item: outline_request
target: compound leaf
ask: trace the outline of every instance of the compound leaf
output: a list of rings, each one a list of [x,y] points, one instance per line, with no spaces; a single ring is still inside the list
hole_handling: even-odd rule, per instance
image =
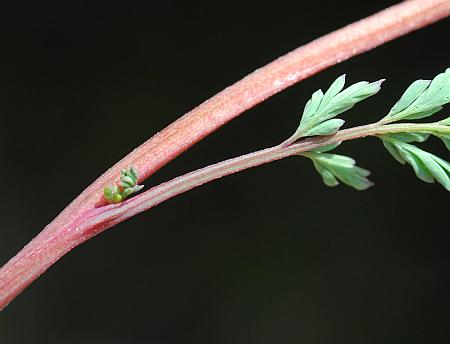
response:
[[[314,92],[311,98],[305,106],[300,124],[293,136],[295,140],[306,136],[331,135],[337,132],[344,122],[340,119],[330,120],[339,114],[351,108],[357,103],[377,93],[380,89],[383,80],[371,83],[365,81],[357,83],[343,90],[345,82],[345,74],[336,79],[325,93],[320,90]]]
[[[311,159],[316,169],[319,173],[327,186],[334,186],[338,185],[340,181],[358,190],[365,190],[374,184],[367,178],[369,176],[370,172],[355,165],[355,161],[349,157],[330,153],[324,153],[309,152],[301,154]]]
[[[407,89],[385,118],[389,122],[401,120],[413,120],[428,117],[441,110],[442,106],[450,102],[450,69],[448,69],[443,73],[438,74],[433,80],[418,80],[412,83]]]

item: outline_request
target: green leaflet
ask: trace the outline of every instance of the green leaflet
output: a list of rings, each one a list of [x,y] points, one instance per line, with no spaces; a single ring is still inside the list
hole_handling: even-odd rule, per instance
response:
[[[307,136],[327,135],[331,135],[337,132],[344,123],[342,119],[331,119],[336,116],[350,109],[357,103],[375,94],[380,90],[381,84],[384,80],[371,83],[367,82],[359,82],[343,90],[345,82],[345,74],[335,80],[325,94],[320,90],[314,92],[311,98],[305,106],[300,124],[293,136],[296,139]]]
[[[404,93],[400,99],[389,112],[388,116],[393,116],[399,113],[407,108],[424,92],[431,82],[430,80],[417,80],[410,85]]]
[[[311,159],[316,169],[322,177],[323,180],[326,185],[332,187],[338,185],[340,181],[358,190],[365,190],[374,184],[366,177],[370,175],[370,172],[355,165],[355,161],[348,157],[340,155],[328,153],[319,153],[311,151],[310,152],[300,154]]]
[[[405,132],[404,133],[390,134],[389,137],[408,143],[415,142],[423,142],[427,140],[431,134],[425,133]]]
[[[402,156],[397,150],[397,149],[394,144],[393,145],[390,141],[382,139],[383,144],[384,146],[388,151],[396,160],[402,164],[405,164],[406,161],[404,160]]]
[[[450,151],[450,134],[438,134],[437,136],[442,140],[448,150]]]
[[[394,157],[398,161],[403,164],[407,163],[412,166],[418,178],[426,182],[431,183],[437,181],[450,191],[450,163],[409,143],[415,141],[403,140],[397,135],[386,135],[382,137],[383,143],[386,148]],[[414,140],[420,142],[422,141],[416,140]]]
[[[388,130],[379,132],[390,132],[396,134],[372,134],[381,138],[385,147],[395,159],[401,163],[411,165],[417,175],[421,180],[431,183],[437,181],[450,191],[450,163],[413,145],[427,140],[431,134],[441,139],[450,151],[450,117],[435,123],[429,123],[415,124],[411,123],[392,125]],[[360,82],[344,89],[345,79],[344,75],[336,79],[325,93],[320,90],[316,91],[306,105],[303,114],[299,127],[291,138],[287,140],[287,144],[291,144],[302,137],[335,134],[345,122],[334,117],[352,107],[358,102],[378,92],[382,81],[372,83]],[[418,119],[427,117],[442,109],[443,105],[450,103],[450,68],[438,75],[432,80],[418,80],[412,83],[383,120],[368,127],[373,130],[392,122],[404,119]],[[364,190],[371,186],[372,182],[367,178],[370,172],[355,165],[355,161],[349,157],[328,153],[340,144],[336,143],[313,149],[300,155],[310,158],[326,185],[335,186],[342,182],[358,190]],[[324,137],[317,142],[326,142]],[[349,131],[350,138],[353,132]]]
[[[137,171],[132,167],[128,169],[121,169],[121,174],[120,181],[117,186],[116,184],[105,187],[103,191],[104,197],[108,202],[114,204],[119,203],[124,200],[130,195],[139,191],[145,186],[141,185],[137,185],[138,177]]]
[[[438,75],[432,80],[417,80],[410,85],[396,104],[392,108],[389,113],[385,118],[385,122],[392,122],[400,120],[411,120],[424,118],[432,115],[442,109],[442,106],[450,102],[450,69],[447,69],[445,72]]]
[[[336,133],[339,129],[345,122],[344,120],[338,119],[331,119],[321,123],[309,130],[305,133],[305,136],[307,136],[330,135]]]

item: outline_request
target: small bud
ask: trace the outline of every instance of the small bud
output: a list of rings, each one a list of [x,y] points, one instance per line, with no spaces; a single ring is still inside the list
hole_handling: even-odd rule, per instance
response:
[[[104,198],[110,203],[119,203],[122,199],[119,188],[117,185],[111,185],[104,188]]]
[[[120,182],[118,184],[112,185],[105,187],[103,193],[106,200],[110,203],[116,204],[121,202],[133,193],[140,191],[143,187],[143,185],[136,185],[138,177],[137,172],[132,166],[130,169],[122,169],[121,172]]]
[[[123,175],[121,178],[122,186],[126,188],[127,187],[133,187],[135,185],[135,181],[130,177],[126,176]]]

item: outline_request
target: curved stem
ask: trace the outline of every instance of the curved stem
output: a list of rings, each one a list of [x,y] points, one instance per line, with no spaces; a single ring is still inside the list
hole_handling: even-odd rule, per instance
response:
[[[105,214],[116,207],[106,206],[102,196],[102,191],[105,185],[112,184],[123,167],[134,166],[139,170],[141,176],[140,181],[146,178],[194,144],[246,110],[288,87],[328,67],[446,17],[450,14],[450,0],[409,0],[396,5],[320,38],[305,45],[257,70],[235,84],[229,87],[191,111],[136,149],[105,173],[83,192],[51,223],[19,253],[0,269],[0,310],[4,307],[29,284],[68,251],[100,231],[111,226],[106,221],[93,227],[85,223],[95,215]],[[258,156],[260,163],[285,154],[293,147],[301,147],[296,144],[285,148],[281,146]],[[191,184],[176,184],[180,189],[173,189],[173,195],[182,192]],[[246,165],[234,165],[235,161],[230,167],[229,173],[233,173],[243,169]],[[320,140],[334,140],[332,139],[307,140],[303,145],[318,144]],[[219,178],[224,171],[217,169],[214,178]],[[130,202],[125,202],[118,207],[129,206]],[[171,194],[166,192],[161,200]],[[201,175],[194,175],[202,182]],[[161,188],[169,186],[164,183]],[[162,189],[151,189],[155,192]],[[129,201],[138,202],[134,198]]]
[[[216,179],[267,163],[278,160],[330,144],[366,137],[405,132],[417,132],[450,134],[450,127],[444,125],[423,123],[425,124],[402,123],[398,124],[382,125],[376,123],[343,130],[331,136],[308,138],[300,142],[287,146],[280,145],[220,162],[176,178],[170,181],[161,184],[120,204],[101,207],[85,212],[83,216],[55,236],[51,240],[41,244],[38,250],[34,251],[25,250],[21,252],[3,268],[0,293],[0,307],[6,306],[9,296],[24,288],[28,284],[29,278],[33,276],[40,267],[50,265],[66,252],[83,242],[105,230],[141,212],[149,209],[169,199],[194,188]],[[35,269],[30,269],[30,265]]]
[[[84,224],[90,227],[96,227],[100,225],[102,230],[121,222],[141,212],[149,209],[171,198],[216,179],[254,167],[308,151],[331,144],[372,136],[409,132],[417,132],[435,134],[450,134],[450,126],[431,123],[403,123],[386,125],[382,126],[376,123],[343,130],[332,136],[322,136],[307,139],[289,146],[280,145],[248,154],[212,165],[173,179],[173,180],[161,184],[119,205],[107,206],[98,211],[93,213],[91,218]]]
[[[353,23],[302,46],[255,71],[233,85],[225,89],[186,114],[150,139],[121,160],[98,179],[70,204],[66,209],[54,222],[58,227],[71,222],[76,215],[80,215],[85,211],[105,204],[102,195],[103,186],[111,184],[124,166],[135,166],[140,172],[139,182],[148,177],[193,145],[237,116],[275,94],[320,71],[410,32],[430,24],[450,15],[450,0],[409,0],[400,3],[359,21]]]

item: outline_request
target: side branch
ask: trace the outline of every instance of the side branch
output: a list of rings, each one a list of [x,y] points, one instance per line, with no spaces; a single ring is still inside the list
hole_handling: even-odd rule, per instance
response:
[[[233,160],[212,168],[205,174],[201,170],[185,176],[175,182],[168,182],[118,206],[106,206],[102,196],[103,187],[112,184],[122,168],[128,166],[135,166],[140,174],[139,183],[194,144],[246,110],[263,101],[274,94],[328,67],[371,49],[393,39],[437,21],[450,15],[450,0],[408,0],[354,23],[305,45],[257,70],[240,81],[224,90],[185,115],[132,152],[104,174],[82,193],[51,223],[19,253],[0,269],[0,309],[4,308],[9,302],[56,261],[71,249],[92,236],[122,220],[178,194],[210,180],[254,166],[300,152],[289,149],[311,149],[322,140],[334,140],[338,135],[331,139],[310,140],[287,147],[277,147],[258,153],[249,160]]]
[[[410,32],[428,25],[450,15],[450,0],[409,0],[396,5],[313,41],[283,56],[250,74],[243,79],[214,96],[176,121],[136,149],[110,169],[79,196],[67,209],[73,217],[75,211],[79,214],[96,206],[103,205],[102,191],[104,186],[113,182],[123,166],[135,166],[140,172],[140,181],[145,179],[193,145],[229,121],[273,95],[320,71]]]
[[[291,156],[336,143],[372,136],[410,132],[416,132],[434,134],[450,134],[450,126],[428,123],[419,124],[415,123],[405,123],[382,125],[375,123],[342,130],[334,135],[309,138],[288,146],[280,145],[214,164],[173,179],[157,186],[122,203],[122,204],[106,206],[95,210],[90,213],[83,226],[93,229],[89,236],[95,235],[100,232],[182,193],[219,178]]]

